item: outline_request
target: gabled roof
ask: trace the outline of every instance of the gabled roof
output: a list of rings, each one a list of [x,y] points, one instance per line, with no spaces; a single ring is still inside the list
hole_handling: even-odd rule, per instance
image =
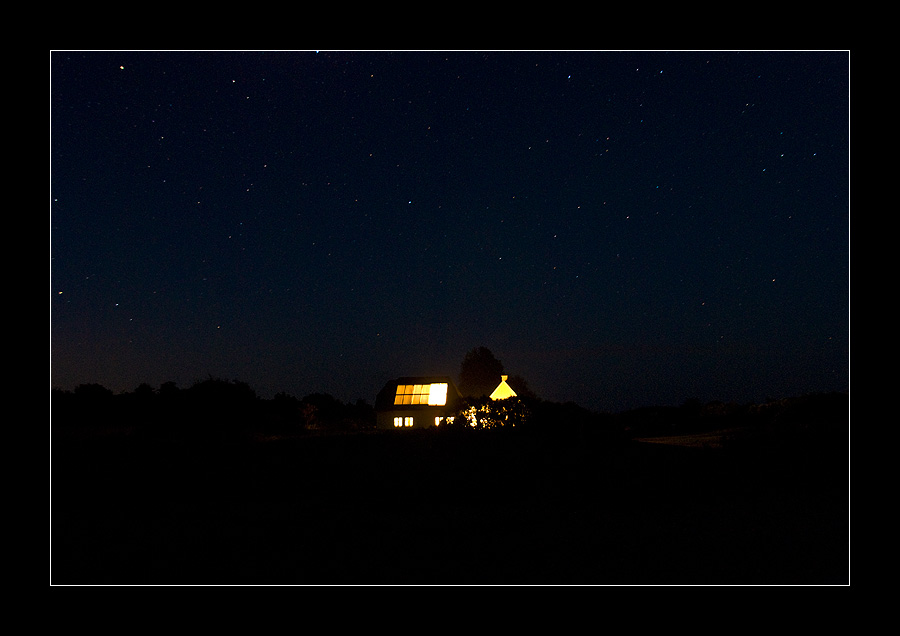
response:
[[[448,376],[403,376],[387,382],[376,397],[375,410],[413,410],[440,406],[453,407],[461,398],[459,392],[452,379]],[[446,400],[441,404],[428,404],[428,389],[432,384],[446,385]],[[400,404],[397,399],[399,386],[402,395],[419,396],[419,400],[412,399]]]
[[[489,397],[493,400],[500,400],[512,397],[516,397],[517,395],[513,389],[508,385],[506,381],[508,377],[507,375],[501,375],[501,382]]]

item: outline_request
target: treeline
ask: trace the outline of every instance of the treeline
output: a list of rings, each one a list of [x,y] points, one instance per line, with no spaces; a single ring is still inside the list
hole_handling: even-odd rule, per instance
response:
[[[277,435],[318,431],[359,431],[375,429],[375,408],[363,400],[352,403],[345,403],[327,393],[315,393],[299,398],[281,392],[271,399],[260,398],[246,382],[209,378],[182,390],[173,382],[164,383],[157,389],[143,383],[133,391],[116,394],[99,384],[78,385],[73,391],[54,389],[51,395],[51,425],[54,431],[127,432],[197,435],[224,434]]]
[[[770,399],[762,403],[739,404],[716,401],[705,403],[691,399],[678,407],[654,407],[637,409],[620,414],[616,417],[630,436],[647,436],[670,435],[682,433],[699,433],[727,428],[745,428],[764,433],[821,433],[838,434],[849,433],[849,394],[840,392],[828,392],[777,399]]]
[[[263,399],[245,382],[210,378],[183,389],[168,381],[156,389],[144,383],[133,391],[117,394],[98,384],[79,385],[73,391],[53,390],[51,398],[51,425],[54,432],[117,432],[204,437],[229,435],[270,436],[293,435],[320,432],[360,432],[376,430],[375,408],[363,399],[348,404],[326,393],[315,393],[299,398],[281,392],[272,399]],[[649,407],[613,414],[593,412],[574,403],[554,403],[534,397],[522,397],[495,403],[486,398],[465,400],[462,412],[468,412],[468,419],[457,417],[454,425],[443,429],[461,431],[496,429],[543,432],[571,437],[611,440],[735,429],[735,438],[774,437],[785,440],[815,437],[849,442],[849,395],[835,392],[772,400],[757,405],[689,400],[677,407]]]
[[[70,391],[54,389],[51,395],[51,426],[55,432],[168,434],[214,436],[230,435],[271,436],[326,432],[359,432],[376,430],[375,407],[362,399],[347,404],[327,393],[314,393],[298,398],[281,392],[270,399],[261,398],[246,382],[209,378],[182,390],[173,382],[164,383],[157,389],[143,383],[131,392],[116,393],[99,384],[82,384]],[[517,398],[494,403],[488,397],[465,399],[465,408],[477,411],[472,420],[457,418],[455,426],[444,425],[443,430],[463,431],[489,429],[550,430],[562,434],[583,431],[608,434],[617,430],[616,420],[571,403],[559,404],[532,397]]]

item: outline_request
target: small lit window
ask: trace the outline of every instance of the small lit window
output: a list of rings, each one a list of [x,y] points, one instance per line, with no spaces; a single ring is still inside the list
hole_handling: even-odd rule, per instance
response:
[[[393,419],[393,423],[394,427],[401,427],[402,425],[402,418],[400,417],[394,417]]]
[[[407,427],[412,427],[413,425],[413,418],[411,417],[405,417],[404,420],[404,426]]]

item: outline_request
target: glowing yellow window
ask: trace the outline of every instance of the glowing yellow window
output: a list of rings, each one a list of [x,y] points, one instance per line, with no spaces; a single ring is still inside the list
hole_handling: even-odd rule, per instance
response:
[[[398,385],[395,398],[395,404],[404,404],[404,399],[408,398],[411,393],[411,386],[405,385]],[[408,399],[405,403],[409,403]],[[409,391],[406,389],[409,388]]]
[[[446,398],[448,387],[448,383],[433,383],[429,384],[398,385],[395,396],[394,404],[401,405],[411,404],[416,405],[442,406],[446,404]]]
[[[430,385],[430,391],[428,397],[428,404],[434,406],[442,406],[446,404],[446,399],[448,387],[448,383],[434,383]]]

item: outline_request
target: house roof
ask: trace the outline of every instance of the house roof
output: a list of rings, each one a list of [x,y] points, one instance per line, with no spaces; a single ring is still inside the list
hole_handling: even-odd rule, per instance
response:
[[[449,376],[402,376],[386,383],[376,397],[375,410],[417,410],[444,406],[453,407],[461,397],[456,385]],[[406,393],[411,394],[416,390],[407,387],[429,387],[433,384],[447,384],[445,404],[436,405],[427,403],[417,403],[401,404],[397,403],[398,387],[404,387]],[[427,389],[425,395],[427,400]]]
[[[508,385],[506,381],[508,377],[507,375],[501,375],[501,382],[489,397],[493,400],[500,400],[512,397],[516,397],[517,395],[513,389]]]

